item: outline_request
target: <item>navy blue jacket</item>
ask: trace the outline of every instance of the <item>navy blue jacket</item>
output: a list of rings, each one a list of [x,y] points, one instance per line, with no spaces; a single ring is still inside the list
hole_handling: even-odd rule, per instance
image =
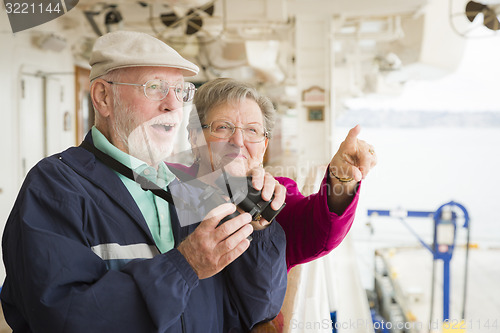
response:
[[[258,322],[273,319],[280,310],[286,289],[285,236],[279,224],[274,223],[267,229],[253,233],[250,248],[220,273],[210,278],[200,280],[177,248],[160,255],[147,225],[138,207],[122,182],[114,172],[81,147],[73,147],[59,154],[43,159],[28,174],[6,224],[2,242],[4,262],[7,276],[0,295],[5,317],[14,332],[67,332],[71,333],[86,332],[134,332],[138,333],[155,332],[246,332]],[[171,205],[172,225],[176,246],[196,228],[197,224],[181,226]],[[85,140],[91,141],[89,134]]]

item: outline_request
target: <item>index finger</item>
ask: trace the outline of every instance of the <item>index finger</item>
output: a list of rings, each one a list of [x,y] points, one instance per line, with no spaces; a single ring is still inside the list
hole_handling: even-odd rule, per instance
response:
[[[347,144],[355,144],[358,136],[361,130],[361,126],[358,124],[349,131],[347,137],[346,135],[346,139],[343,141]]]
[[[282,206],[285,201],[286,197],[286,190],[285,186],[282,185],[276,181],[276,184],[274,193],[275,197],[271,203],[271,207],[273,210],[277,210]]]
[[[218,226],[219,222],[225,217],[235,212],[236,211],[236,207],[234,204],[230,203],[225,203],[223,204],[218,206],[210,211],[203,220],[200,225],[206,227],[214,229]]]
[[[251,176],[252,180],[252,186],[257,190],[262,190],[264,183],[265,171],[264,169],[259,167],[260,168],[254,168],[250,170],[249,175]]]

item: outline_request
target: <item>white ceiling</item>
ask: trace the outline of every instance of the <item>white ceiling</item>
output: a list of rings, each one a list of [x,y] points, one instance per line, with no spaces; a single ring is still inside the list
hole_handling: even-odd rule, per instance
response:
[[[122,14],[126,25],[137,30],[151,30],[151,19],[159,24],[158,15],[174,10],[180,17],[192,8],[197,8],[210,3],[214,3],[215,9],[213,20],[219,23],[223,18],[226,24],[231,25],[238,24],[242,25],[249,22],[283,22],[298,15],[321,16],[328,15],[346,17],[372,17],[419,13],[428,1],[424,0],[217,0],[213,1],[199,0],[165,0],[161,1],[155,0],[140,1],[120,0],[109,1],[95,0],[80,0],[75,10],[82,12],[87,11],[101,12],[102,17],[96,16],[96,20],[103,20],[104,14],[109,10],[108,5],[115,5]],[[148,4],[143,7],[138,3]]]
[[[255,75],[255,68],[249,69],[245,41],[251,40],[262,41],[281,41],[279,52],[282,69],[293,55],[294,21],[301,18],[334,22],[338,25],[335,38],[346,42],[344,46],[348,56],[352,59],[352,43],[358,43],[359,51],[367,53],[358,55],[358,60],[371,63],[381,52],[383,56],[395,51],[404,64],[417,61],[420,54],[425,25],[423,18],[431,11],[442,16],[433,20],[444,25],[448,24],[448,3],[453,3],[462,8],[465,0],[216,0],[212,1],[200,0],[148,0],[142,1],[120,0],[109,1],[91,0],[80,0],[76,8],[60,18],[66,28],[61,32],[77,49],[75,53],[81,55],[84,60],[97,36],[84,12],[95,12],[94,20],[102,33],[108,32],[103,19],[111,9],[110,5],[114,5],[124,19],[120,24],[109,26],[111,30],[133,30],[146,32],[165,40],[185,56],[207,68],[211,68],[214,76],[229,70],[238,70],[244,75]],[[203,26],[197,34],[189,36],[184,33],[189,19],[186,15],[190,9],[203,7],[214,4],[213,16],[201,11]],[[168,27],[160,21],[160,14],[175,13],[180,20],[176,28]],[[432,5],[440,2],[441,8],[435,9]],[[434,35],[438,36],[439,30],[435,30]],[[370,49],[365,51],[366,45],[370,45]],[[399,44],[392,43],[399,38]],[[288,55],[282,56],[285,51]]]

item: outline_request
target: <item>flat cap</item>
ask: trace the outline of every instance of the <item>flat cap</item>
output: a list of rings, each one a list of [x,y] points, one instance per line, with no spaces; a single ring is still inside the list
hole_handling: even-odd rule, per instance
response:
[[[181,69],[184,76],[194,76],[199,72],[199,68],[191,62],[185,59],[175,50],[160,40],[148,34],[144,33],[129,31],[118,31],[108,33],[98,38],[95,43],[93,49],[89,62],[91,66],[90,81],[107,73],[112,70],[120,68],[147,66],[169,67]]]

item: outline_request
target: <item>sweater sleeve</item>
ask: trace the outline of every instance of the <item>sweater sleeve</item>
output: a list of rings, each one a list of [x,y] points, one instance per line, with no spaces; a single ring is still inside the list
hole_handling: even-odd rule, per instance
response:
[[[351,227],[355,216],[355,211],[359,200],[360,186],[349,205],[342,215],[337,215],[329,210],[327,202],[328,194],[333,191],[329,183],[328,173],[326,173],[317,192],[306,197],[301,194],[295,181],[289,178],[281,177],[276,178],[280,183],[286,187],[286,205],[277,217],[277,221],[281,224],[285,232],[287,241],[287,253],[286,258],[288,270],[297,265],[311,261],[327,254],[340,244],[347,234]]]

